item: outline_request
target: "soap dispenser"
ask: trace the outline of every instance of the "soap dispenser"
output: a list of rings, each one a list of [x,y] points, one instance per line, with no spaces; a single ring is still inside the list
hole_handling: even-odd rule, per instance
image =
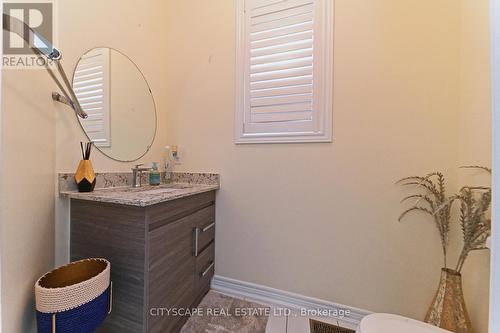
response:
[[[150,185],[160,185],[161,181],[161,176],[159,171],[157,162],[153,162],[152,164],[152,168],[149,175],[149,181]]]

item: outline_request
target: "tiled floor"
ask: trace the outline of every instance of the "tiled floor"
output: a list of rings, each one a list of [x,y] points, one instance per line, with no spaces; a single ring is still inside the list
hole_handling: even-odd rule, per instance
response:
[[[192,316],[182,328],[181,333],[264,333],[268,319],[265,312],[260,314],[247,312],[241,316],[237,315],[237,309],[260,309],[261,305],[221,294],[216,292],[210,291],[205,297],[198,307],[207,315],[201,316]]]
[[[349,324],[338,320],[334,318],[317,317],[311,318],[302,317],[297,314],[293,313],[291,315],[286,317],[282,316],[270,316],[267,326],[266,333],[310,333],[309,324],[309,319],[314,319],[322,322],[334,324],[340,326],[354,330],[357,328]]]
[[[310,325],[309,320],[311,319],[344,327],[349,329],[356,330],[356,327],[348,323],[340,321],[336,318],[320,317],[314,317],[310,318],[301,316],[298,312],[291,311],[288,316],[284,314],[285,309],[281,308],[277,308],[272,305],[263,303],[252,299],[243,298],[244,301],[256,303],[271,308],[270,314],[265,333],[310,333]]]

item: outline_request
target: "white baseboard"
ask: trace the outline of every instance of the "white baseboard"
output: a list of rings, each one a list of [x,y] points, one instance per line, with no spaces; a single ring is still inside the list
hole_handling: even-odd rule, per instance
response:
[[[294,310],[304,309],[310,311],[323,311],[331,313],[340,310],[349,310],[349,315],[338,319],[355,326],[359,324],[362,318],[372,312],[355,308],[327,301],[309,297],[256,284],[232,279],[216,275],[213,279],[212,284],[212,290],[234,297],[253,301],[267,305],[273,306],[277,306]]]

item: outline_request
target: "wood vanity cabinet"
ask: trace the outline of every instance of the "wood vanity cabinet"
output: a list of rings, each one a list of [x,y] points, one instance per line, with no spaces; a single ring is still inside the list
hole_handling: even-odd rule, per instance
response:
[[[145,207],[131,206],[75,199],[71,200],[71,261],[95,257],[107,258],[111,263],[111,277],[113,285],[113,306],[111,314],[98,332],[151,332],[174,333],[179,331],[188,317],[169,315],[166,309],[183,309],[196,307],[209,290],[211,279],[214,273],[215,220],[215,192],[211,191]]]

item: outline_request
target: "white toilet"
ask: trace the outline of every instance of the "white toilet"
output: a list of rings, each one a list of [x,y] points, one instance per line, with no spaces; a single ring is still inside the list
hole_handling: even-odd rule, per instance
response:
[[[372,314],[363,318],[357,329],[356,333],[433,333],[450,333],[449,331],[418,321],[400,316],[396,315],[379,313],[381,314]]]

